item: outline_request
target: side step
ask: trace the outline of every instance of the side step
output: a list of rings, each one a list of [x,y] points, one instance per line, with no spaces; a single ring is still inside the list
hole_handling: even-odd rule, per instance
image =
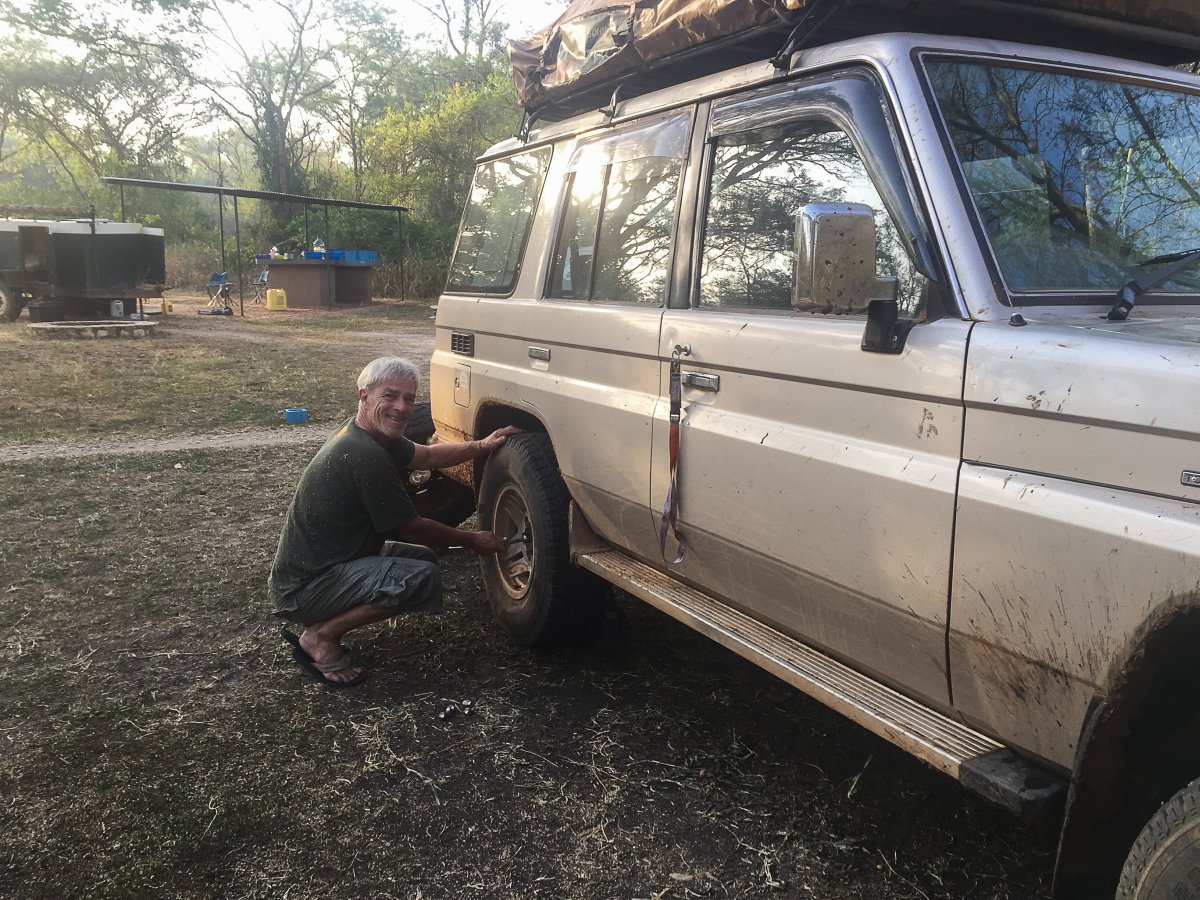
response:
[[[989,737],[919,703],[772,628],[705,595],[614,549],[577,551],[575,562],[737,653],[881,737],[963,783],[972,792],[1024,818],[1031,819],[1057,812],[1065,796],[1065,784],[1060,778],[1029,763]]]

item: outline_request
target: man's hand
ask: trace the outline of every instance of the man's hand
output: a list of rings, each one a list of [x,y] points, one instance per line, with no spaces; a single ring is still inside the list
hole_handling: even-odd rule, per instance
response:
[[[476,532],[465,532],[467,537],[463,542],[464,546],[482,555],[494,555],[502,550],[506,545],[505,539],[490,531],[478,531]]]
[[[508,436],[520,433],[525,430],[515,426],[506,426],[495,431],[487,437],[480,440],[479,445],[483,453],[489,453],[501,447],[505,442]]]
[[[448,468],[466,461],[480,458],[502,446],[509,436],[522,432],[524,430],[513,425],[498,429],[485,438],[466,442],[438,443],[428,445],[416,444],[412,459],[408,465],[408,469],[439,469]]]

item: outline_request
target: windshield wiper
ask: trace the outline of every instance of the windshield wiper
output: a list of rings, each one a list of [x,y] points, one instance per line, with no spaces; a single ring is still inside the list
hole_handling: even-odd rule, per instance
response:
[[[1140,262],[1137,265],[1154,265],[1165,264],[1160,268],[1140,278],[1132,280],[1119,291],[1117,301],[1105,318],[1115,321],[1124,321],[1132,310],[1138,297],[1168,280],[1180,271],[1188,267],[1200,259],[1200,248],[1159,255]]]

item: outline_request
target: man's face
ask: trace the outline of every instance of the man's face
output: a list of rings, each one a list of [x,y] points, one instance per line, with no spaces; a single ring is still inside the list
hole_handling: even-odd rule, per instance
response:
[[[364,414],[367,429],[376,434],[388,438],[397,438],[402,436],[412,414],[416,400],[416,385],[411,382],[383,382],[369,389],[359,389],[360,407]]]

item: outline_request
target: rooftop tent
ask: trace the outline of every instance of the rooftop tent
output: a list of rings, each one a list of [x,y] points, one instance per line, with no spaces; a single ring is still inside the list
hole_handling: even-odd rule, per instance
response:
[[[771,57],[783,50],[790,34],[827,41],[889,31],[925,31],[1028,41],[1031,34],[1043,43],[1168,63],[1200,58],[1200,4],[1193,0],[625,0],[576,0],[552,23],[525,40],[511,41],[509,51],[518,98],[527,112],[544,114],[559,106],[567,113],[602,103],[619,83],[629,88],[628,96],[739,64]]]

